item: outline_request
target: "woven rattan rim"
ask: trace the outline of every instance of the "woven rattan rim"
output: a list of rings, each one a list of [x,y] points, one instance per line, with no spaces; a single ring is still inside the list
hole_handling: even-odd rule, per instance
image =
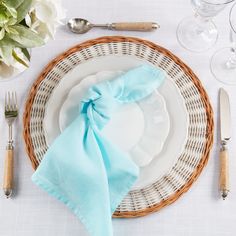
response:
[[[127,42],[144,44],[152,49],[157,51],[167,56],[177,64],[181,67],[181,68],[192,80],[198,91],[201,96],[202,101],[206,110],[207,118],[207,124],[206,135],[207,140],[203,154],[201,159],[197,167],[196,167],[188,181],[179,189],[173,194],[166,199],[162,201],[143,210],[140,210],[123,212],[116,211],[112,217],[127,218],[143,216],[155,212],[172,203],[176,201],[181,195],[187,191],[196,180],[200,174],[207,163],[209,158],[209,154],[213,143],[213,131],[214,127],[213,116],[213,112],[208,96],[205,91],[201,83],[197,77],[190,68],[177,57],[168,50],[149,41],[137,38],[132,37],[114,36],[107,36],[91,40],[85,42],[75,46],[67,51],[59,55],[54,60],[49,63],[31,87],[25,106],[25,110],[23,118],[23,124],[24,126],[23,135],[25,142],[26,150],[31,161],[33,168],[36,169],[38,164],[35,156],[30,133],[30,129],[31,109],[41,81],[42,81],[51,69],[59,62],[73,53],[97,44],[101,44],[115,42]]]

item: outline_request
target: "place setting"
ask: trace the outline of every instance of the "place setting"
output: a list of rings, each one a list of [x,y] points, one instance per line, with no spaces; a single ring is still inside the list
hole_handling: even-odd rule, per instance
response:
[[[199,77],[189,66],[171,51],[156,43],[142,38],[143,31],[154,35],[162,26],[156,21],[141,21],[137,22],[123,21],[115,23],[95,24],[83,18],[72,18],[63,25],[61,20],[65,18],[65,10],[58,4],[36,3],[32,1],[12,1],[0,3],[0,13],[4,18],[0,23],[0,83],[10,83],[30,69],[30,61],[33,48],[41,46],[52,40],[58,26],[63,27],[71,34],[78,38],[80,34],[89,34],[99,28],[116,31],[118,35],[100,37],[84,41],[63,52],[58,51],[58,56],[49,62],[33,82],[24,105],[22,123],[25,149],[33,169],[32,182],[53,197],[65,204],[84,225],[89,234],[103,236],[113,235],[112,218],[127,218],[144,217],[171,205],[190,189],[208,163],[216,130],[214,123],[214,113],[219,113],[220,121],[220,131],[219,172],[219,198],[230,201],[229,166],[228,143],[231,137],[231,126],[230,99],[225,87],[219,88],[219,110],[213,110],[210,99]],[[201,53],[214,46],[218,36],[217,26],[210,20],[229,4],[231,9],[228,17],[229,38],[232,46],[217,51],[209,61],[209,70],[218,81],[233,86],[236,73],[236,4],[226,0],[197,0],[192,2],[195,10],[195,16],[182,20],[177,29],[177,38],[184,50]],[[20,118],[17,92],[8,90],[4,96],[4,115],[9,134],[6,143],[6,152],[3,177],[3,193],[10,201],[14,201],[14,174],[17,170],[14,166],[14,144],[15,120]],[[140,33],[140,37],[125,36],[125,31],[136,31]]]

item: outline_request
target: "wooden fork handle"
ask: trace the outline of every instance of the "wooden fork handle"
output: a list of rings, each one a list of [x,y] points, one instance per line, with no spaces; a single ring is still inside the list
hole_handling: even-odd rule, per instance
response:
[[[14,150],[13,146],[11,147],[7,147],[5,160],[4,167],[4,172],[3,189],[4,193],[7,198],[9,198],[11,196],[13,189],[13,173],[14,155]]]
[[[229,190],[229,167],[228,152],[227,148],[223,148],[220,152],[220,189],[222,196],[223,200],[224,199],[227,197]]]

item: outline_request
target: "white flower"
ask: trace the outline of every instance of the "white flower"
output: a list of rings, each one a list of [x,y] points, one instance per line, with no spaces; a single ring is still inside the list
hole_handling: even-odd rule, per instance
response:
[[[11,48],[9,49],[4,48],[0,47],[0,62],[1,62],[9,66],[14,64],[14,59],[11,52],[12,49]],[[4,50],[8,50],[9,51],[8,53],[4,53]]]
[[[53,39],[56,31],[56,27],[61,24],[61,19],[65,18],[65,12],[61,5],[61,1],[59,0],[33,0],[31,9],[29,13],[26,17],[26,22],[29,27],[43,37],[45,41],[46,41],[51,38]]]
[[[8,77],[16,75],[22,72],[27,69],[27,67],[18,62],[13,56],[11,58],[7,58],[3,59],[3,55],[0,47],[0,79],[8,78]],[[15,53],[17,54],[19,58],[20,58],[28,65],[29,65],[29,61],[26,57],[22,52],[20,48],[14,48]]]
[[[45,42],[49,39],[53,39],[56,31],[57,26],[61,24],[61,19],[65,18],[65,12],[61,5],[61,0],[32,0],[31,8],[25,18],[25,21],[29,28],[39,34],[43,38]],[[0,79],[6,78],[14,75],[18,74],[26,69],[29,64],[29,60],[27,59],[28,55],[23,53],[23,49],[17,48],[12,49],[15,45],[9,47],[0,47]],[[5,28],[0,27],[0,40],[4,38],[6,32]],[[12,25],[16,22],[11,22]]]
[[[12,76],[14,73],[14,67],[9,65],[7,65],[3,62],[0,61],[0,79],[2,79]]]

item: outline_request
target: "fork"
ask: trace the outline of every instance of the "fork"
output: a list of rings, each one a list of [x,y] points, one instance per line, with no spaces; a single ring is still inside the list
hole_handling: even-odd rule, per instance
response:
[[[13,175],[14,155],[13,136],[12,131],[12,127],[14,122],[18,115],[17,99],[16,92],[7,92],[5,95],[5,118],[8,125],[8,141],[6,149],[6,154],[4,166],[4,171],[3,190],[5,195],[8,199],[11,195],[13,190],[13,179],[14,173]]]

